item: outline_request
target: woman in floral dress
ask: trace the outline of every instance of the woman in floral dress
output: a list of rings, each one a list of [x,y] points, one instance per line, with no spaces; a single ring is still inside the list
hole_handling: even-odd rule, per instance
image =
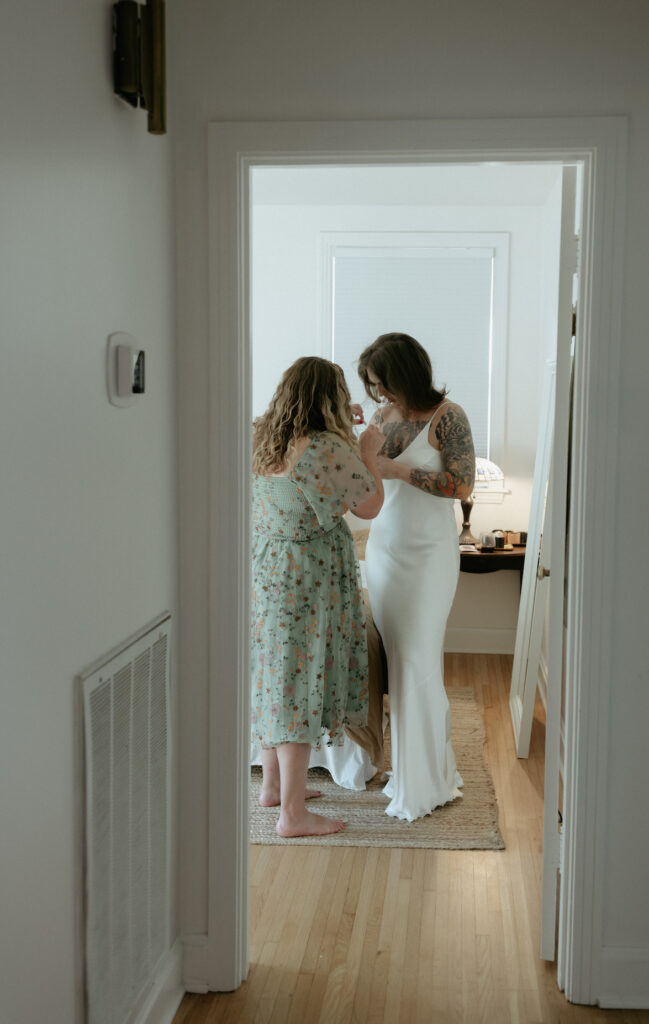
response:
[[[298,360],[286,371],[266,412],[255,422],[253,444],[253,527],[252,560],[251,718],[253,738],[262,746],[263,781],[260,803],[281,808],[276,830],[283,837],[329,834],[341,830],[344,823],[306,810],[305,800],[319,793],[306,790],[306,775],[311,747],[343,743],[345,725],[363,725],[368,718],[367,651],[364,610],[359,573],[351,532],[342,517],[348,508],[361,518],[370,519],[377,515],[383,502],[383,488],[375,458],[385,439],[375,427],[368,427],[356,442],[349,396],[342,369],[322,358],[307,357]]]

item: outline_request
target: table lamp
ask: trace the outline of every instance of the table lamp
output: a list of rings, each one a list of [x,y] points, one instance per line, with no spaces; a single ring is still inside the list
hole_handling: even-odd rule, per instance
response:
[[[476,545],[479,541],[470,533],[470,518],[475,496],[478,500],[489,501],[503,500],[501,496],[509,492],[504,487],[504,473],[496,464],[486,458],[478,457],[476,461],[475,481],[472,495],[461,501],[461,506],[463,515],[462,530],[459,536],[459,545]]]

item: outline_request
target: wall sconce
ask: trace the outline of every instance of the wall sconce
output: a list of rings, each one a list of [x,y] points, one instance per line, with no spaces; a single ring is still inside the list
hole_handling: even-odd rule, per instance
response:
[[[115,93],[132,106],[146,109],[148,113],[148,131],[153,134],[164,134],[166,130],[165,62],[165,19],[164,0],[150,0],[142,6],[134,0],[119,0],[113,7],[113,77]]]

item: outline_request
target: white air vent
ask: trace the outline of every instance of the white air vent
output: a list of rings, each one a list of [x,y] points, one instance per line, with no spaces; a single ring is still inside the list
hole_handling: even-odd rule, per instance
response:
[[[88,1024],[127,1024],[152,983],[157,963],[170,947],[170,885],[169,655],[171,619],[167,614],[82,676],[85,746],[85,841],[86,877],[85,952],[87,1014]]]

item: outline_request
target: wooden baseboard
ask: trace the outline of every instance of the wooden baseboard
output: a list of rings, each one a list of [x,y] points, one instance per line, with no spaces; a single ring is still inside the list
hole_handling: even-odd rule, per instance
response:
[[[446,632],[444,650],[449,653],[477,653],[514,654],[516,629],[480,629],[453,627],[449,627]]]
[[[182,945],[177,939],[172,948],[163,959],[158,968],[155,980],[151,988],[132,1023],[134,1024],[171,1024],[186,991],[182,979]]]
[[[638,1009],[649,1009],[649,949],[645,947],[602,947],[600,954],[600,969],[596,995],[599,1006],[603,1008]]]

